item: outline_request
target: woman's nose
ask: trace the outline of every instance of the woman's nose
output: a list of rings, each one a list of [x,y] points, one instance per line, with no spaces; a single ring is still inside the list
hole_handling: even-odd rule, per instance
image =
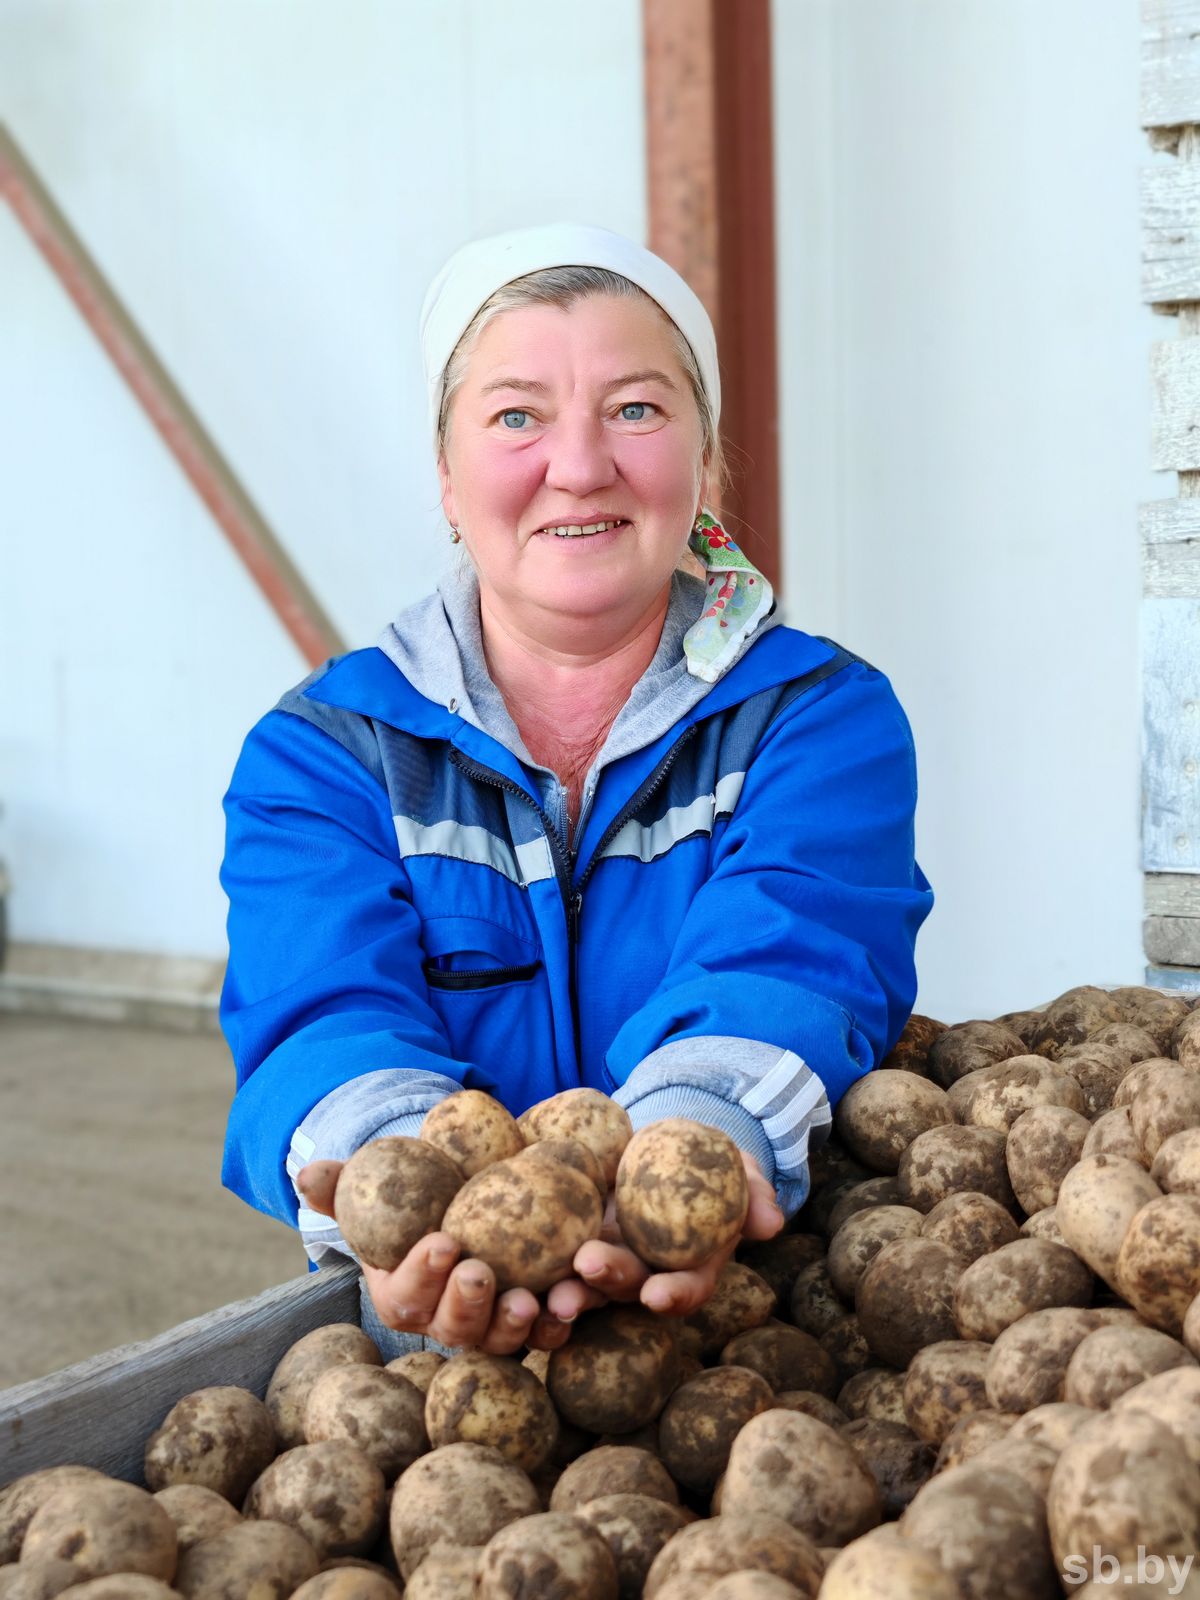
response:
[[[548,434],[546,481],[548,487],[582,497],[596,489],[606,487],[614,481],[616,471],[612,448],[601,421],[587,417],[560,417]]]

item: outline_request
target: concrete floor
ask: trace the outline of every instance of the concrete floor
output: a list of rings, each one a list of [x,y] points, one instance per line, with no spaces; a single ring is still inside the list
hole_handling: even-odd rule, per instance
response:
[[[294,1231],[250,1209],[220,1185],[221,1146],[233,1081],[232,1065],[223,1039],[107,1024],[0,1014],[0,1329],[0,1389],[39,1376],[122,1343],[149,1337],[193,1316],[303,1274],[308,1264]]]

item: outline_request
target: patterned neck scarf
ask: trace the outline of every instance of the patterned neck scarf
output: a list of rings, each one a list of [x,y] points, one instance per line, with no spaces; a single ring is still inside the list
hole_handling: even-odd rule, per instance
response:
[[[738,656],[746,639],[769,613],[774,603],[773,587],[764,575],[752,564],[716,519],[705,510],[698,518],[687,543],[706,569],[707,603],[701,616],[684,637],[684,650],[690,675],[714,684]]]

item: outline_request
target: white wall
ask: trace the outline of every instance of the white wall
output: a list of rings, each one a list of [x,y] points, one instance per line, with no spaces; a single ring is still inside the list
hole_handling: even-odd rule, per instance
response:
[[[920,766],[919,855],[939,898],[919,942],[920,1009],[955,1021],[1036,1003],[1077,982],[1137,982],[1142,975],[1139,852],[1138,501],[1174,492],[1174,480],[1149,472],[1149,343],[1174,331],[1140,306],[1136,173],[1151,157],[1138,126],[1139,7],[1082,0],[776,0],[774,8],[786,576],[790,621],[836,637],[888,671],[913,723]]]
[[[425,286],[444,256],[470,236],[564,215],[645,236],[641,21],[639,0],[610,0],[602,7],[529,0],[516,12],[485,0],[361,0],[333,7],[322,0],[0,0],[0,112],[351,644],[370,644],[390,616],[433,586],[448,554],[426,437],[415,323]],[[0,851],[13,873],[13,938],[221,957],[225,906],[216,878],[224,834],[220,804],[243,734],[307,668],[24,233],[0,205],[0,806]]]

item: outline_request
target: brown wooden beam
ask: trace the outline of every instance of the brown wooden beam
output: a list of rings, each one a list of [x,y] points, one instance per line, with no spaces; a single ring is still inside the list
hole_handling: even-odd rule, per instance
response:
[[[732,483],[721,507],[730,529],[776,585],[781,577],[776,294],[774,226],[770,0],[643,0],[650,246],[684,275],[708,307],[717,329],[722,377],[722,434],[730,460]]]
[[[346,648],[335,627],[274,533],[197,417],[8,130],[0,122],[0,193],[73,301],[306,660],[313,666]]]

